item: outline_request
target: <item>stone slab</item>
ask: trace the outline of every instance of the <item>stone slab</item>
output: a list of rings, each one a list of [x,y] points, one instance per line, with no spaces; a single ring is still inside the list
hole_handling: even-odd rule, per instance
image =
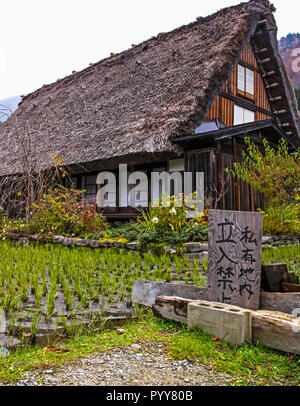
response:
[[[151,307],[155,304],[155,300],[157,296],[177,296],[188,299],[197,300],[201,299],[206,300],[207,298],[207,287],[199,287],[182,283],[153,282],[149,281],[133,281],[132,302],[142,305]]]

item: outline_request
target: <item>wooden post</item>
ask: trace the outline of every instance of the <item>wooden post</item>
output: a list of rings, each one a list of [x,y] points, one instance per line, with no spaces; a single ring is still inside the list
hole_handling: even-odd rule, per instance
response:
[[[261,281],[262,230],[262,221],[263,217],[262,213],[246,212],[240,212],[221,210],[209,210],[209,216],[208,257],[208,298],[212,301],[230,304],[254,310],[259,309],[259,304]]]

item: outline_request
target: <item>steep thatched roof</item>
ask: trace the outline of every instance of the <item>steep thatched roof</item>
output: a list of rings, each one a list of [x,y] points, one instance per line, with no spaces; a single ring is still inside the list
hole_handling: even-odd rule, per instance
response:
[[[25,97],[17,110],[4,125],[0,127],[0,175],[15,173],[21,170],[21,157],[30,153],[30,157],[41,167],[49,166],[51,162],[51,154],[56,153],[63,158],[67,165],[98,162],[98,167],[108,167],[125,157],[130,157],[142,160],[145,153],[153,153],[153,160],[168,154],[176,154],[177,148],[170,140],[171,136],[190,134],[196,124],[205,116],[217,93],[225,81],[244,46],[254,33],[261,18],[267,16],[269,25],[276,28],[268,0],[253,0],[247,3],[224,9],[206,18],[199,18],[194,22],[168,33],[163,33],[126,51],[103,60],[81,71],[40,89]]]

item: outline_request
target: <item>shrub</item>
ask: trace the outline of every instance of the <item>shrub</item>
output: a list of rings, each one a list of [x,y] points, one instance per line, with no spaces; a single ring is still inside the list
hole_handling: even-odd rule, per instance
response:
[[[164,243],[177,245],[189,242],[196,242],[207,241],[208,236],[207,231],[208,233],[207,226],[196,223],[192,225],[187,224],[180,230],[173,231],[168,227],[162,227],[156,230],[145,231],[139,234],[139,240],[142,245],[149,243],[155,243],[159,244]]]
[[[106,231],[105,235],[109,238],[124,238],[129,241],[136,241],[139,239],[140,231],[138,223],[134,223],[132,224],[127,224],[117,227],[111,227]]]
[[[166,194],[160,199],[158,201],[158,206],[150,206],[148,210],[141,210],[141,215],[138,219],[141,231],[152,231],[157,230],[161,228],[168,228],[173,231],[182,229],[183,225],[187,222],[186,217],[187,209],[183,204],[180,208],[176,206],[177,201],[174,196],[169,198]],[[166,208],[166,203],[167,199],[170,199],[170,206]]]
[[[207,223],[208,211],[199,214],[198,218],[189,219],[187,218],[188,208],[183,205],[182,206],[178,206],[179,201],[173,196],[170,198],[165,195],[158,202],[159,206],[150,206],[147,211],[141,211],[141,217],[138,219],[139,239],[142,244],[151,242],[164,243],[162,242],[177,244],[193,241],[200,241],[207,240]],[[166,207],[166,199],[170,200],[170,206]]]
[[[282,209],[280,205],[276,205],[272,204],[268,205],[264,212],[263,224],[264,234],[267,235],[285,235],[300,234],[300,203],[292,203],[283,205],[283,224],[281,221]]]
[[[48,193],[44,195],[38,204],[32,205],[32,212],[28,226],[28,231],[32,233],[72,235],[77,236],[89,233],[99,233],[107,227],[105,220],[102,214],[97,213],[95,206],[82,199],[83,191],[73,189],[69,189],[62,186],[58,186],[52,189],[49,189]]]
[[[250,185],[260,192],[263,193],[269,205],[275,207],[281,206],[280,224],[284,226],[284,207],[295,200],[298,191],[300,187],[300,147],[295,154],[290,154],[287,142],[282,138],[276,150],[271,147],[265,138],[263,141],[264,149],[263,153],[260,149],[249,137],[245,137],[244,140],[248,150],[243,152],[243,163],[237,162],[233,164],[232,174]],[[227,172],[231,171],[227,167]]]

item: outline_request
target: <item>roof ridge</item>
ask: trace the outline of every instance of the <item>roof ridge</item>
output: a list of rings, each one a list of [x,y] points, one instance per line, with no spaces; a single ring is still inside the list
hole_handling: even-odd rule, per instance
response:
[[[159,41],[164,40],[168,37],[172,35],[176,34],[186,29],[191,29],[196,26],[200,26],[216,18],[220,15],[227,13],[229,10],[241,8],[245,8],[245,11],[251,10],[252,11],[257,11],[257,7],[253,7],[251,3],[259,3],[264,2],[269,0],[250,0],[247,2],[243,2],[237,5],[231,6],[218,10],[212,14],[204,17],[198,17],[193,21],[187,24],[185,24],[170,31],[166,32],[162,32],[127,49],[115,54],[112,53],[111,55],[98,61],[98,62],[93,63],[79,71],[68,75],[62,78],[58,79],[54,82],[46,84],[32,92],[27,94],[23,96],[21,102],[20,100],[19,107],[23,102],[23,101],[28,99],[32,96],[38,96],[40,92],[52,87],[64,81],[68,82],[70,80],[92,70],[94,68],[100,66],[107,66],[107,63],[114,61],[115,62],[123,63],[122,56],[132,55],[134,50],[140,47],[145,47],[152,41]]]

